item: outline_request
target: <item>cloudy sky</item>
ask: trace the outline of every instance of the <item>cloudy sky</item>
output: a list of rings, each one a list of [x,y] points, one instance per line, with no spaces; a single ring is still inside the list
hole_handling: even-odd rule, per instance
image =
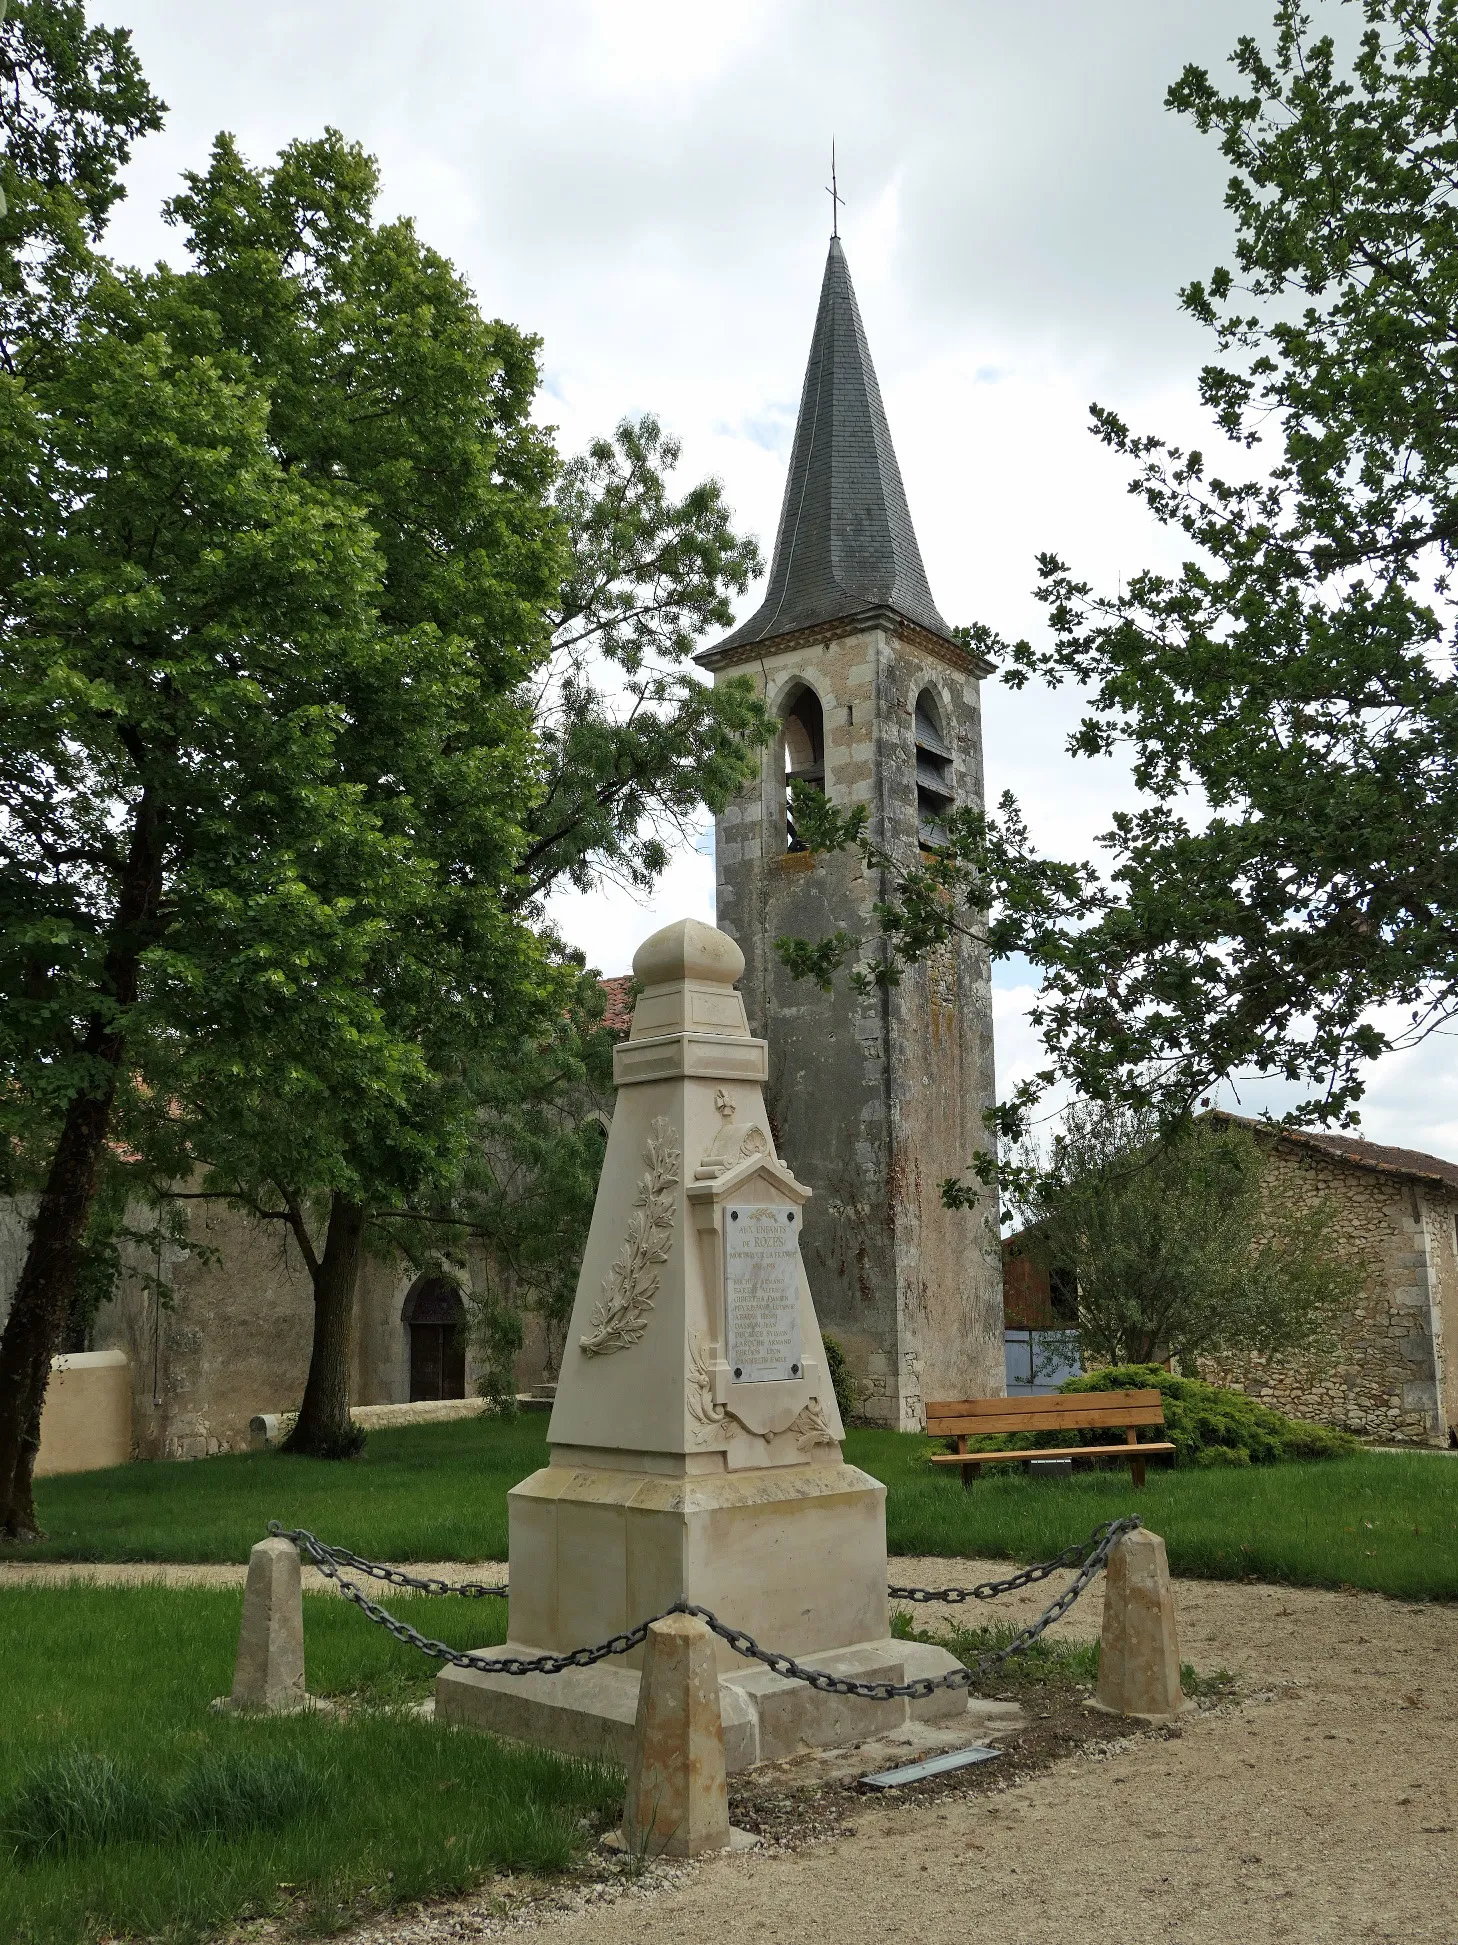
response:
[[[1187,61],[1220,67],[1240,33],[1267,34],[1273,0],[730,0],[413,0],[93,0],[96,17],[130,27],[152,83],[171,106],[167,129],[139,150],[112,247],[144,261],[176,247],[156,207],[223,127],[256,159],[332,123],[381,157],[387,210],[405,212],[471,276],[483,305],[543,338],[547,417],[568,451],[627,414],[653,409],[685,444],[685,475],[719,474],[743,523],[771,544],[828,231],[829,144],[837,141],[847,249],[934,594],[946,616],[1020,635],[1040,625],[1030,593],[1035,552],[1055,548],[1104,583],[1167,555],[1116,466],[1085,430],[1092,398],[1117,407],[1137,425],[1179,436],[1200,427],[1192,384],[1205,339],[1176,312],[1176,288],[1227,255],[1222,165],[1213,144],[1162,108],[1164,90]],[[1068,758],[1069,699],[991,685],[985,712],[989,789],[1017,791],[1048,850],[1081,855],[1128,788],[1117,768]],[[557,919],[605,972],[625,971],[636,943],[657,924],[687,912],[712,918],[712,860],[685,848],[650,904],[611,894],[562,900]],[[1438,1040],[1378,1071],[1363,1119],[1371,1136],[1458,1156],[1455,1042]],[[1026,976],[1013,966],[998,971],[999,1084],[1030,1066]],[[1277,1098],[1243,1085],[1247,1108]]]

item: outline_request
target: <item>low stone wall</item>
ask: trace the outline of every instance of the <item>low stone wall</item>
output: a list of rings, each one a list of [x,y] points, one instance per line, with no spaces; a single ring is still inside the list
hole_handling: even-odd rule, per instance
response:
[[[492,1410],[489,1400],[477,1397],[353,1407],[350,1414],[353,1423],[366,1430],[475,1418]],[[255,1415],[249,1422],[249,1449],[257,1450],[281,1443],[289,1434],[297,1420],[297,1411]]]
[[[90,1471],[128,1463],[132,1456],[132,1379],[129,1361],[120,1350],[67,1354],[54,1358],[41,1423],[40,1443],[34,1471],[37,1477]]]

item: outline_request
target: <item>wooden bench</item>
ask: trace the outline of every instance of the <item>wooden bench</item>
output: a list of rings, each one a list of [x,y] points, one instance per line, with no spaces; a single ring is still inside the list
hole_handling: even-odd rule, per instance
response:
[[[993,1398],[927,1403],[925,1428],[931,1437],[956,1438],[957,1452],[933,1455],[932,1464],[961,1466],[963,1489],[969,1487],[976,1466],[1036,1459],[1114,1460],[1130,1464],[1134,1486],[1144,1487],[1147,1457],[1175,1452],[1174,1444],[1163,1440],[1139,1442],[1138,1427],[1163,1426],[1162,1394],[1156,1389],[1057,1394],[1024,1398]],[[1123,1429],[1124,1445],[1102,1444],[1015,1450],[967,1452],[968,1437],[1096,1429]]]

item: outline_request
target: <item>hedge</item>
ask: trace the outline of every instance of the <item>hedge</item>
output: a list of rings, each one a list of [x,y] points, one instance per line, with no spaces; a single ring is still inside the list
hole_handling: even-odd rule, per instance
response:
[[[1063,1394],[1132,1389],[1158,1389],[1164,1397],[1165,1438],[1176,1446],[1174,1462],[1178,1468],[1252,1465],[1348,1456],[1362,1448],[1353,1435],[1330,1427],[1295,1420],[1260,1404],[1243,1393],[1175,1375],[1156,1365],[1111,1366],[1067,1381],[1059,1388]],[[968,1451],[1123,1443],[1123,1431],[1108,1429],[973,1438],[968,1440]]]

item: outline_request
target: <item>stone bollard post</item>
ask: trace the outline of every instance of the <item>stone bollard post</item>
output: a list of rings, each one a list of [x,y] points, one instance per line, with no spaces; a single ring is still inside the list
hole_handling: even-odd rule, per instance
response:
[[[250,1555],[230,1705],[233,1709],[286,1713],[309,1707],[305,1689],[301,1571],[298,1551],[289,1540],[274,1537],[254,1545]]]
[[[729,1848],[739,1834],[730,1831],[718,1673],[712,1636],[702,1619],[675,1613],[651,1624],[646,1642],[621,1838],[625,1850],[645,1857],[687,1857]]]
[[[1165,1545],[1163,1538],[1142,1528],[1120,1537],[1108,1559],[1104,1602],[1099,1675],[1094,1705],[1111,1712],[1158,1722],[1172,1721],[1183,1707],[1177,1627]]]

